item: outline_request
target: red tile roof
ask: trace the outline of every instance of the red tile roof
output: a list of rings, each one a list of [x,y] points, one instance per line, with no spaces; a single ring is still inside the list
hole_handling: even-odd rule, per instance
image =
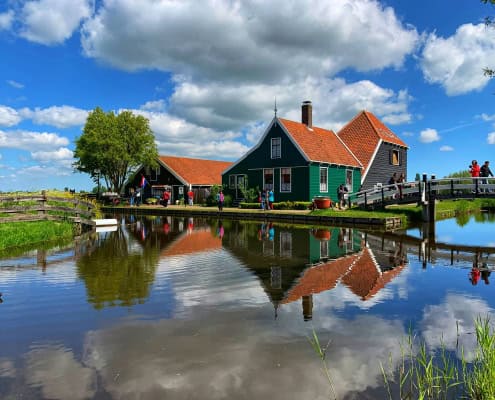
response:
[[[316,127],[308,128],[305,124],[284,119],[278,119],[300,148],[305,154],[309,160],[347,166],[361,167],[360,163],[349,150],[346,146],[333,131]]]
[[[408,148],[408,146],[387,127],[372,113],[366,111],[362,111],[352,120],[339,131],[337,135],[342,139],[362,164],[366,170],[379,143],[380,139],[385,142]]]
[[[186,232],[181,236],[175,240],[166,248],[161,252],[161,256],[174,256],[190,254],[202,252],[210,252],[214,250],[220,250],[222,247],[222,239],[213,235],[210,229],[206,228],[207,229],[195,229],[190,232]]]
[[[349,289],[364,301],[371,299],[374,296],[382,289],[403,270],[404,265],[400,265],[392,270],[382,272],[370,250],[366,248],[362,250],[361,256],[357,260],[350,270],[342,279],[342,283],[349,287]]]
[[[336,286],[337,281],[348,271],[353,262],[355,262],[358,255],[351,255],[319,265],[310,268],[305,271],[303,276],[299,279],[297,283],[289,292],[281,303],[286,304],[297,300],[304,296],[321,292],[332,289]]]
[[[185,182],[185,183],[193,185],[212,185],[214,184],[221,185],[222,181],[222,172],[230,166],[232,165],[232,162],[198,159],[170,156],[160,156],[159,160],[175,174]]]

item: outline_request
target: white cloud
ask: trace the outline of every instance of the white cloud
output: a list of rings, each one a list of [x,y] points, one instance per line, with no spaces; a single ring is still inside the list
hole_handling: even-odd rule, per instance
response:
[[[21,118],[18,112],[14,109],[10,107],[0,105],[0,126],[4,126],[8,127],[16,125],[21,121]]]
[[[421,58],[420,62],[423,73],[428,82],[441,84],[448,95],[456,95],[475,90],[481,90],[489,80],[482,72],[483,67],[493,67],[493,61],[495,57],[495,30],[486,28],[484,24],[473,25],[466,24],[459,27],[454,35],[447,38],[442,38],[433,33],[428,36]]]
[[[401,67],[406,56],[414,51],[418,38],[416,30],[401,23],[391,8],[384,8],[376,1],[365,0],[313,1],[310,6],[302,2],[287,2],[283,0],[239,2],[227,0],[184,1],[122,0],[110,0],[103,3],[97,14],[83,24],[82,43],[85,54],[126,70],[147,69],[152,68],[202,78],[230,81],[282,82],[311,75],[322,76],[335,73],[349,67],[364,71],[382,69],[386,67]]]
[[[17,89],[21,89],[24,88],[24,84],[18,82],[13,80],[9,80],[5,81],[11,86]]]
[[[31,151],[34,147],[40,151],[46,150],[50,151],[54,148],[63,147],[68,145],[69,141],[66,137],[62,137],[55,133],[25,131],[21,130],[9,131],[0,131],[0,148],[11,148]]]
[[[495,132],[491,132],[493,133],[489,133],[487,137],[487,143],[490,144],[495,144]]]
[[[454,150],[454,148],[448,145],[445,145],[440,147],[440,151],[445,152],[455,151]]]
[[[33,110],[26,108],[20,109],[19,113],[23,118],[30,119],[36,124],[49,125],[61,128],[65,128],[73,126],[79,126],[84,124],[88,115],[88,111],[70,106],[65,105],[61,106],[54,106],[43,109],[37,107]]]
[[[30,181],[33,179],[38,179],[38,180],[46,178],[48,176],[58,176],[58,177],[71,175],[73,172],[73,170],[69,168],[61,168],[58,164],[57,166],[41,165],[35,165],[22,168],[20,168],[16,171],[16,175],[26,181]]]
[[[440,139],[440,137],[435,129],[429,128],[420,132],[419,138],[420,142],[425,143],[430,143],[441,140]]]
[[[19,17],[22,26],[19,35],[30,41],[47,45],[53,45],[61,43],[72,36],[73,32],[79,27],[82,20],[89,17],[92,11],[92,0],[34,0],[25,2]]]
[[[66,160],[70,160],[71,163],[74,162],[73,153],[69,148],[62,147],[57,150],[53,151],[42,151],[32,152],[31,155],[33,159],[42,162],[61,161]]]
[[[483,113],[481,115],[482,120],[485,121],[494,121],[495,119],[495,113],[494,115],[490,115]]]
[[[10,10],[4,13],[0,13],[0,31],[3,30],[9,30],[11,27],[13,23],[14,19],[14,11]]]
[[[141,110],[153,112],[160,112],[165,111],[166,107],[166,105],[165,100],[161,99],[160,100],[150,101],[146,102],[145,104],[140,107]]]

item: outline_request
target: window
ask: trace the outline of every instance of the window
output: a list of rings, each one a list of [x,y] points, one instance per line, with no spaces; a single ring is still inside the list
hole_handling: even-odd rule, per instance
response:
[[[349,169],[347,169],[346,172],[346,186],[349,193],[352,192],[353,186],[353,170]]]
[[[280,191],[283,192],[291,192],[291,169],[289,168],[281,168],[280,173],[281,173],[280,178]]]
[[[280,233],[280,256],[283,257],[288,257],[288,258],[292,257],[292,233],[290,232],[283,231],[281,232]]]
[[[235,189],[236,181],[236,176],[234,175],[229,175],[229,188],[231,189]]]
[[[391,164],[394,165],[400,165],[400,155],[399,150],[392,150],[391,153]]]
[[[271,288],[274,289],[281,289],[281,279],[282,271],[280,266],[271,266],[270,269],[270,280]]]
[[[281,138],[272,138],[271,141],[271,158],[274,159],[281,158]]]
[[[264,190],[273,190],[273,178],[274,170],[272,169],[265,169],[263,170],[264,176],[263,184]]]
[[[320,192],[328,192],[328,168],[326,167],[320,167]]]
[[[322,240],[321,242],[320,240],[320,258],[328,258],[329,254],[329,250],[328,241],[326,241]]]

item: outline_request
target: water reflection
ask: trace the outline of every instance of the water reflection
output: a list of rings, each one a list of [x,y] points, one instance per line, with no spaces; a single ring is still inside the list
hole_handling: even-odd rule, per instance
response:
[[[411,329],[434,351],[442,346],[460,357],[462,350],[469,359],[474,353],[473,317],[491,314],[495,305],[493,285],[485,284],[494,265],[491,254],[463,252],[454,254],[435,248],[423,250],[422,242],[399,235],[368,233],[346,228],[300,227],[275,223],[187,218],[119,216],[120,229],[91,237],[74,252],[31,254],[32,265],[6,260],[0,270],[0,287],[6,300],[0,307],[0,325],[6,328],[0,353],[0,397],[67,399],[196,398],[210,399],[293,398],[326,399],[330,391],[317,358],[306,338],[316,331],[323,345],[329,343],[326,355],[339,399],[386,399],[380,363],[395,368],[401,361],[401,342]],[[479,278],[473,278],[473,268],[479,268]]]

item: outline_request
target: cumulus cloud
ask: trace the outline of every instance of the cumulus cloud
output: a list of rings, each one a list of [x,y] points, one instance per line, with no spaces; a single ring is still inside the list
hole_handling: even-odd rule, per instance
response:
[[[440,147],[440,151],[445,152],[455,151],[453,147],[448,145],[445,145]]]
[[[11,27],[13,23],[14,19],[14,12],[11,10],[8,11],[3,13],[0,13],[0,31],[3,30],[9,30]]]
[[[11,148],[31,151],[34,147],[40,151],[46,150],[50,152],[53,148],[64,147],[68,145],[69,141],[66,137],[62,137],[55,133],[26,131],[22,130],[8,131],[0,131],[0,148]]]
[[[70,106],[64,105],[62,106],[54,106],[43,109],[39,108],[32,109],[26,108],[20,109],[19,113],[23,118],[30,119],[36,124],[49,125],[61,128],[67,128],[67,127],[83,125],[85,122],[89,111]]]
[[[495,132],[492,132],[488,134],[487,139],[487,143],[490,144],[495,144]]]
[[[11,107],[5,106],[0,105],[0,126],[4,126],[8,127],[16,125],[21,121],[21,117],[17,111]]]
[[[453,36],[446,38],[438,37],[434,32],[427,37],[420,61],[421,68],[425,77],[428,82],[441,84],[448,95],[457,95],[476,90],[481,90],[489,80],[482,72],[483,67],[493,67],[493,61],[495,57],[495,30],[489,29],[483,24],[474,25],[466,24],[459,27]]]
[[[61,43],[72,36],[73,32],[80,26],[82,20],[89,17],[92,11],[92,0],[34,0],[32,1],[27,1],[21,9],[19,18],[21,25],[20,36],[30,41],[46,45],[53,45]]]
[[[13,80],[9,80],[5,81],[11,86],[17,89],[21,89],[24,88],[24,84],[18,82]]]
[[[32,152],[31,155],[34,160],[42,162],[60,161],[65,160],[70,160],[71,164],[73,161],[73,153],[69,148],[62,147],[54,151],[42,151]]]
[[[85,54],[126,70],[153,68],[208,79],[237,81],[281,82],[311,75],[333,74],[348,67],[363,71],[402,66],[406,56],[414,50],[419,36],[415,29],[401,23],[391,8],[385,8],[375,1],[365,0],[341,0],[330,3],[322,0],[312,2],[310,6],[302,3],[274,0],[268,3],[255,1],[233,2],[226,0],[188,1],[112,0],[105,2],[95,15],[83,24],[82,43]]]
[[[425,143],[430,143],[441,140],[440,139],[440,137],[435,129],[429,128],[420,132],[419,138],[420,142]]]
[[[460,358],[464,349],[464,356],[468,361],[472,359],[476,345],[476,335],[474,334],[474,319],[479,315],[485,317],[494,312],[484,300],[474,298],[457,294],[448,294],[443,303],[438,305],[430,305],[425,308],[423,318],[421,323],[422,327],[422,334],[427,344],[430,348],[440,348],[444,345],[447,350],[455,351]]]
[[[481,116],[482,120],[485,121],[494,121],[495,119],[495,114],[493,115],[489,115],[485,113],[482,113]]]

